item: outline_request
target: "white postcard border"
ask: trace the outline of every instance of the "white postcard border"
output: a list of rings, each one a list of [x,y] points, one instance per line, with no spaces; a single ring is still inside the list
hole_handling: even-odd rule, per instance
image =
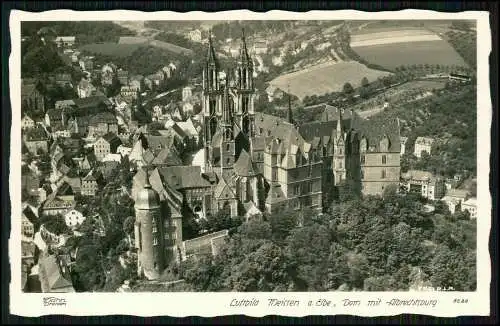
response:
[[[491,224],[491,199],[489,189],[489,176],[490,132],[492,112],[490,93],[488,58],[491,50],[491,36],[488,12],[473,11],[457,13],[444,13],[425,10],[408,9],[395,12],[366,12],[351,10],[327,11],[311,11],[303,13],[272,10],[265,13],[258,13],[247,10],[223,11],[214,13],[194,12],[183,13],[162,11],[153,13],[124,10],[100,11],[87,11],[57,10],[35,13],[13,10],[10,17],[11,51],[9,63],[12,115],[9,189],[11,198],[11,236],[9,240],[9,253],[12,276],[10,287],[10,310],[12,314],[32,317],[53,314],[64,314],[78,316],[93,316],[118,314],[142,316],[166,315],[175,317],[196,316],[208,317],[239,314],[257,317],[268,315],[296,316],[344,314],[362,316],[387,316],[410,313],[443,317],[470,316],[488,316],[490,312],[490,296],[491,264],[488,246]],[[477,177],[478,206],[477,211],[477,291],[473,292],[329,292],[255,293],[193,293],[70,293],[66,294],[32,293],[22,293],[21,288],[20,238],[21,230],[21,206],[14,203],[21,203],[20,183],[21,177],[20,163],[21,159],[20,99],[21,79],[20,45],[21,41],[20,22],[28,20],[62,21],[69,20],[85,21],[106,20],[229,20],[234,20],[356,20],[391,19],[405,20],[424,19],[477,19],[477,88],[478,124]],[[437,300],[436,306],[387,305],[392,299],[407,300]],[[299,307],[270,307],[267,301],[272,298],[301,301]],[[259,300],[259,305],[246,307],[230,306],[234,299]],[[44,306],[45,297],[64,298],[65,304],[54,306]],[[359,306],[344,306],[344,299],[361,302]],[[319,299],[331,300],[330,306],[315,306]],[[368,300],[382,302],[377,306],[368,306]],[[455,303],[467,299],[468,303]]]

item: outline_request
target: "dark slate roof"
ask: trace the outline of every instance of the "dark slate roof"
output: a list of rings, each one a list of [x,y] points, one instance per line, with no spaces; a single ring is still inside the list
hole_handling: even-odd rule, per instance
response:
[[[117,148],[122,144],[121,140],[118,136],[113,133],[108,133],[101,137],[106,141],[106,142],[110,144],[111,152],[116,151]]]
[[[202,177],[201,172],[201,168],[197,166],[172,166],[168,167],[164,167],[158,168],[158,171],[162,177],[164,182],[168,184],[175,189],[192,188],[203,188],[210,187],[210,183]]]
[[[248,152],[243,149],[240,154],[238,159],[235,163],[233,167],[236,174],[240,176],[254,176],[258,173],[256,173],[256,169]]]
[[[62,118],[62,112],[60,110],[56,109],[49,109],[46,113],[52,121],[53,120],[61,120]]]
[[[37,216],[36,215],[33,211],[30,206],[26,206],[23,211],[23,214],[31,223],[36,224],[38,220]]]
[[[74,195],[73,189],[72,188],[70,184],[65,181],[59,188],[57,191],[57,196],[65,196]]]
[[[26,140],[28,141],[32,141],[47,140],[48,138],[47,134],[44,129],[40,127],[35,127],[37,128],[32,128],[26,131]]]
[[[101,162],[98,169],[106,180],[110,178],[113,174],[116,169],[119,168],[120,165],[121,164],[115,161],[108,161],[106,162]]]
[[[357,134],[360,141],[364,136],[366,139],[368,148],[373,146],[375,152],[380,151],[380,142],[386,135],[389,140],[389,152],[396,153],[400,152],[401,143],[400,136],[400,128],[398,118],[392,119],[372,119],[368,120],[360,119],[353,119],[354,126],[353,127]]]
[[[113,124],[117,124],[117,120],[115,116],[110,112],[101,112],[97,114],[92,116],[91,116],[89,121],[89,125],[94,125],[102,123]]]
[[[161,165],[165,164],[171,166],[175,166],[182,165],[182,161],[174,147],[169,147],[171,148],[165,148],[160,151],[157,156],[153,159],[152,164],[155,165]]]
[[[283,139],[286,138],[295,127],[282,118],[266,114],[259,112],[255,113],[255,125],[256,129],[262,128],[264,131],[264,136],[270,136]],[[267,133],[270,132],[270,134]]]
[[[92,96],[84,98],[80,98],[74,99],[75,105],[80,109],[93,108],[103,104],[110,107],[111,103],[107,97],[100,95],[97,96]]]
[[[67,278],[68,276],[63,274],[58,261],[54,254],[49,256],[41,257],[40,260],[40,279],[44,292],[57,292],[57,290],[61,290],[67,292],[74,292],[74,290],[71,281]]]

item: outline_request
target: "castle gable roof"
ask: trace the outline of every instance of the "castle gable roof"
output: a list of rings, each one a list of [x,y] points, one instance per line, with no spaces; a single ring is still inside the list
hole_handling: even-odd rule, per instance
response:
[[[251,158],[247,151],[243,149],[240,154],[238,159],[235,163],[233,167],[236,174],[240,176],[255,176],[257,173]]]

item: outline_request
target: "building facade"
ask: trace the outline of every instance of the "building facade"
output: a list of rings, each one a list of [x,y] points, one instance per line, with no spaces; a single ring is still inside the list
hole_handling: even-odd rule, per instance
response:
[[[414,151],[414,155],[419,158],[421,157],[423,152],[427,152],[427,155],[431,153],[433,142],[434,144],[434,139],[427,137],[417,137],[415,142]]]
[[[445,180],[441,178],[435,177],[432,173],[424,171],[415,170],[411,170],[406,173],[402,175],[402,185],[410,192],[419,193],[423,197],[432,200],[436,200],[440,199],[444,196],[446,191]]]

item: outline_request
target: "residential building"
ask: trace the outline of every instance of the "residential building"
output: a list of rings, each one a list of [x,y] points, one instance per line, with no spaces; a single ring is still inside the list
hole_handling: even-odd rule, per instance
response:
[[[75,106],[75,102],[72,100],[60,100],[55,102],[55,109],[61,111],[65,109],[67,109],[71,108]]]
[[[64,263],[64,262],[54,255],[43,255],[39,261],[39,277],[43,293],[68,293],[75,292],[71,280],[70,272],[68,267]]]
[[[129,85],[129,74],[127,70],[119,69],[117,73],[117,78],[121,85]]]
[[[77,93],[79,98],[86,98],[95,95],[96,89],[96,88],[88,79],[84,78],[82,78],[77,87]]]
[[[407,137],[400,137],[401,146],[401,150],[400,154],[402,157],[405,153],[406,148],[406,144],[408,139]]]
[[[43,94],[39,91],[38,84],[32,83],[25,83],[23,82],[21,86],[21,98],[22,108],[25,108],[29,110],[37,110],[45,112],[45,98]]]
[[[31,240],[34,238],[35,231],[35,227],[33,222],[23,213],[22,218],[21,228],[22,230],[22,234],[24,238]]]
[[[57,45],[59,47],[73,47],[75,44],[76,39],[75,36],[57,36],[54,41]]]
[[[182,89],[182,101],[184,102],[188,101],[189,97],[190,99],[192,95],[192,88],[188,86]]]
[[[426,152],[429,154],[431,153],[433,142],[434,144],[434,140],[433,138],[425,137],[417,137],[414,148],[414,155],[419,158],[422,156],[422,152]]]
[[[267,53],[268,49],[268,47],[267,42],[263,41],[258,41],[254,43],[254,52],[256,55],[263,54]]]
[[[266,92],[268,96],[268,101],[271,102],[275,99],[281,99],[284,97],[285,93],[280,89],[272,85],[270,85],[266,90]]]
[[[196,30],[193,30],[188,33],[188,37],[191,41],[199,43],[203,42],[202,41],[202,32],[198,29],[194,29]]]
[[[94,69],[93,57],[89,57],[87,56],[79,60],[79,64],[81,68],[83,71],[92,72]]]
[[[102,112],[90,117],[89,126],[88,137],[93,138],[97,138],[103,136],[108,133],[118,134],[118,123],[116,117],[113,113],[109,112]]]
[[[35,127],[37,128],[33,128],[26,130],[23,136],[25,145],[27,149],[30,153],[34,155],[38,155],[41,153],[48,153],[48,135],[44,128],[40,127]]]
[[[111,153],[116,154],[118,148],[122,143],[120,139],[116,134],[112,133],[108,133],[98,138],[94,145],[94,153],[97,161],[102,161],[107,155]]]
[[[461,208],[463,211],[468,211],[471,219],[476,219],[477,217],[477,200],[475,197],[471,197],[463,202],[462,201]]]
[[[72,79],[71,74],[67,73],[59,73],[61,74],[56,74],[55,79],[56,84],[60,86],[61,87],[73,87],[72,83]]]
[[[143,88],[144,76],[140,75],[137,75],[130,77],[128,85],[135,88],[139,88],[139,91],[142,91]]]
[[[35,126],[35,122],[31,117],[26,114],[25,113],[23,117],[21,120],[21,129],[24,130],[28,129],[36,127]]]
[[[116,65],[112,63],[108,63],[103,66],[101,70],[101,84],[104,86],[109,86],[113,84],[113,81],[116,75],[117,69]]]
[[[135,86],[122,86],[120,90],[120,94],[123,98],[128,99],[136,99],[138,96],[140,90],[141,89]]]
[[[402,175],[402,183],[406,188],[410,192],[419,194],[423,197],[432,200],[438,200],[444,196],[446,191],[445,182],[443,178],[435,177],[432,173],[424,171],[416,170],[411,170],[406,173]]]
[[[84,196],[95,196],[103,182],[103,179],[102,174],[100,171],[96,171],[92,170],[82,179],[82,185],[81,194]]]

